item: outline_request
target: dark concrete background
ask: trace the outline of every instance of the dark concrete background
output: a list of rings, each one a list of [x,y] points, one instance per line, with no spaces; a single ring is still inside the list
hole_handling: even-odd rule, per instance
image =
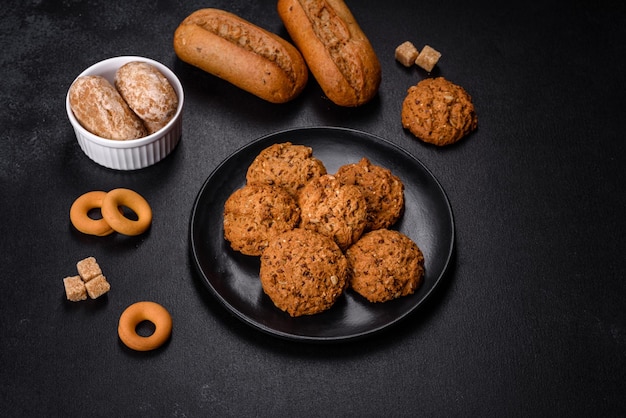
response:
[[[582,1],[507,2],[501,6],[472,2],[348,1],[350,8],[375,47],[384,71],[379,97],[359,109],[339,109],[326,99],[312,78],[301,97],[286,105],[271,105],[177,60],[172,47],[172,33],[185,16],[204,6],[226,9],[287,38],[272,1],[6,1],[1,10],[0,215],[0,362],[2,366],[0,409],[5,416],[585,416],[623,416],[626,412],[623,390],[626,379],[626,310],[624,196],[625,5]],[[194,199],[210,173],[233,152],[261,136],[287,128],[340,125],[382,136],[411,153],[431,170],[448,194],[456,221],[456,251],[446,279],[425,306],[393,328],[365,340],[349,344],[317,345],[299,344],[268,336],[248,327],[220,306],[195,274],[189,255],[189,219]],[[81,152],[65,113],[64,98],[71,81],[84,69],[99,60],[118,55],[141,55],[160,61],[177,72],[186,93],[183,139],[172,155],[153,167],[134,172],[117,172],[97,166]],[[464,87],[472,96],[479,115],[479,130],[453,147],[437,148],[421,143],[401,128],[400,109],[407,87],[438,74]],[[113,237],[98,239],[76,233],[67,219],[72,200],[88,190],[128,187],[140,191],[150,202],[156,215],[150,232],[137,238]],[[132,353],[117,340],[116,323],[125,306],[142,299],[158,301],[169,308],[174,318],[174,332],[168,345],[152,353]],[[106,298],[74,305],[64,300],[62,278],[72,273],[76,261],[90,255],[97,257],[113,287]],[[431,45],[444,54],[433,74],[400,66],[393,58],[394,47],[406,40]]]

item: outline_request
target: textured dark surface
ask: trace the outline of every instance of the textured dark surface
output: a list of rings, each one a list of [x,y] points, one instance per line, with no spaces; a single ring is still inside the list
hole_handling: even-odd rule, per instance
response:
[[[624,3],[517,1],[489,7],[473,2],[352,1],[348,3],[379,56],[384,74],[379,96],[364,108],[342,109],[330,104],[312,79],[301,97],[286,105],[271,105],[177,60],[172,47],[172,34],[179,22],[197,8],[218,6],[286,37],[272,1],[6,1],[1,10],[0,147],[0,264],[3,268],[0,283],[0,411],[3,416],[468,416],[623,416],[626,412],[623,388],[626,384],[625,173],[624,117],[626,13]],[[189,222],[194,199],[210,173],[233,152],[261,136],[284,129],[319,125],[349,127],[381,136],[407,150],[431,170],[448,194],[456,221],[456,250],[446,279],[424,306],[389,331],[354,343],[325,345],[288,342],[256,331],[229,313],[209,293],[193,269],[189,251]],[[95,62],[116,55],[142,55],[171,67],[182,81],[186,96],[183,139],[172,155],[155,166],[135,172],[117,172],[97,166],[81,152],[65,114],[64,95],[75,76]],[[438,74],[462,86],[472,95],[479,116],[479,131],[452,147],[437,148],[419,143],[400,126],[400,107],[407,88],[424,78]],[[156,214],[150,233],[134,238],[116,236],[93,238],[74,231],[67,216],[72,201],[85,191],[129,187],[145,195]],[[153,353],[132,353],[117,340],[116,326],[123,308],[138,300],[154,300],[166,306],[175,318],[171,342]],[[62,278],[75,272],[75,262],[91,254],[98,259],[113,288],[106,298],[74,304],[64,301]],[[433,46],[444,54],[433,74],[397,65],[392,54],[396,46],[406,40]]]

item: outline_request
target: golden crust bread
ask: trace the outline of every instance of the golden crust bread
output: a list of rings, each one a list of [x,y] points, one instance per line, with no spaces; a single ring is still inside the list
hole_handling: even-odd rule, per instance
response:
[[[196,11],[183,20],[176,30],[174,36],[174,50],[180,59],[207,72],[225,80],[244,90],[272,103],[284,103],[298,96],[304,88],[308,79],[308,69],[299,51],[292,45],[277,35],[261,28],[231,13],[217,9],[207,8]]]
[[[74,81],[69,91],[69,101],[72,112],[81,125],[90,132],[100,137],[115,140],[127,140],[140,138],[146,135],[146,130],[142,122],[136,114],[132,111],[116,89],[108,80],[100,76],[82,76]]]
[[[328,98],[336,104],[342,106],[358,106],[368,102],[376,95],[381,81],[381,67],[373,48],[345,3],[341,0],[279,0],[277,7],[279,15],[292,39],[302,54],[313,75]]]

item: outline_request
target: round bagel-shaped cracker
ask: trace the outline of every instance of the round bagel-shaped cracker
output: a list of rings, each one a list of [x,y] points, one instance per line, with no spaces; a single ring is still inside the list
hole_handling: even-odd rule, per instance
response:
[[[107,193],[103,200],[101,210],[103,217],[113,230],[122,234],[132,236],[140,235],[148,229],[152,221],[152,209],[146,200],[138,193],[129,189],[119,188],[111,190]],[[137,215],[138,220],[132,220],[124,216],[118,209],[123,206],[129,208]]]
[[[114,231],[104,218],[94,219],[88,216],[89,211],[102,208],[102,203],[107,193],[103,191],[91,191],[79,196],[73,203],[70,209],[70,220],[73,226],[79,231],[86,234],[100,236],[105,236],[110,234]]]
[[[148,351],[153,350],[161,346],[170,337],[172,329],[172,319],[170,314],[164,307],[157,303],[148,301],[141,301],[133,304],[126,308],[119,318],[118,334],[122,342],[128,347],[137,351]],[[142,336],[137,333],[136,329],[137,325],[144,321],[148,321],[155,325],[155,329],[152,335],[148,336]]]

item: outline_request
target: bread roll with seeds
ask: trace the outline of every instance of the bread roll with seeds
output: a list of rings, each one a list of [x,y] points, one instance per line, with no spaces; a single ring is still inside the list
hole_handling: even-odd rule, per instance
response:
[[[291,37],[303,56],[311,72],[328,98],[337,105],[353,107],[367,103],[376,95],[381,81],[381,67],[373,48],[344,1],[340,0],[278,0],[278,13]]]
[[[180,59],[207,72],[223,79],[246,91],[272,103],[282,103],[292,100],[301,93],[308,79],[308,70],[302,56],[294,46],[277,35],[261,28],[231,13],[218,9],[208,8],[198,10],[185,18],[175,31],[174,38],[174,50]]]

